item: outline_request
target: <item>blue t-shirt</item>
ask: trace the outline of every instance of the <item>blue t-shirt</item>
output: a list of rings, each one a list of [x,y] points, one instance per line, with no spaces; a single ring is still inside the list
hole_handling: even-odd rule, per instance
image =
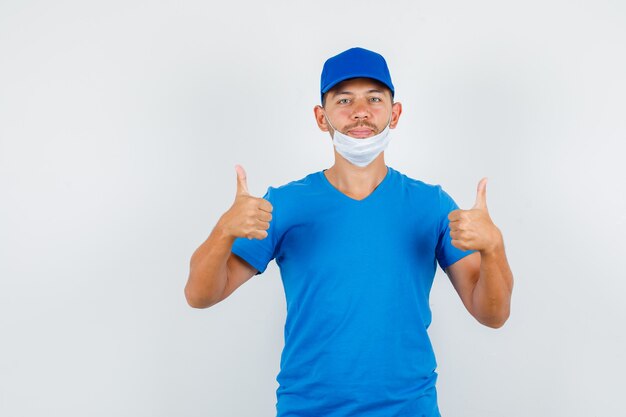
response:
[[[473,252],[460,250],[451,245],[447,215],[459,207],[442,188],[413,179],[387,166],[387,174],[371,194],[362,200],[355,200],[336,189],[320,171],[278,187],[269,187],[263,198],[271,202],[273,209],[268,236],[263,240],[240,238],[235,240],[231,250],[262,273],[273,258],[279,267],[286,297],[287,313],[284,334],[285,345],[281,356],[276,405],[278,417],[342,417],[439,416],[435,386],[437,376],[435,356],[427,332],[431,319],[429,296],[437,264],[443,269]]]

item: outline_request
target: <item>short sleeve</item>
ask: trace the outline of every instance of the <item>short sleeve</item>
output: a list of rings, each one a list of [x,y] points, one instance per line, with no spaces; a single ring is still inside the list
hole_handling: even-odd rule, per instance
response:
[[[458,206],[451,196],[444,191],[441,186],[437,186],[439,194],[440,217],[438,242],[436,250],[436,258],[440,266],[443,270],[457,261],[470,254],[476,252],[475,250],[464,250],[454,247],[451,243],[448,215],[451,212],[459,208]]]
[[[237,255],[254,267],[257,271],[256,275],[263,273],[271,260],[275,258],[276,238],[276,210],[275,193],[276,189],[269,186],[267,191],[263,197],[271,203],[273,208],[272,214],[272,218],[269,229],[267,230],[268,236],[263,239],[250,239],[243,237],[236,238],[231,248],[231,252]]]

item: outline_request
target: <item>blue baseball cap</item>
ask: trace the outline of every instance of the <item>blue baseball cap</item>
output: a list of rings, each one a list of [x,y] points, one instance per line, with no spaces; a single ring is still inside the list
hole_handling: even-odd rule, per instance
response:
[[[395,92],[387,64],[383,56],[375,52],[360,47],[356,47],[347,50],[339,54],[328,59],[324,64],[321,76],[321,98],[323,99],[324,94],[337,84],[348,79],[360,77],[369,78],[376,80],[387,86],[391,90],[392,98]]]

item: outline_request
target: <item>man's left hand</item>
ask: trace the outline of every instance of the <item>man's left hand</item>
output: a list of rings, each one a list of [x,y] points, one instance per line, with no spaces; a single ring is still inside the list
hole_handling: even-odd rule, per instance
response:
[[[469,210],[458,209],[449,213],[448,218],[450,222],[449,226],[452,245],[463,250],[477,250],[483,252],[493,252],[499,247],[503,246],[502,234],[492,221],[487,208],[486,199],[486,190],[487,178],[483,178],[478,184],[476,201],[473,207]]]

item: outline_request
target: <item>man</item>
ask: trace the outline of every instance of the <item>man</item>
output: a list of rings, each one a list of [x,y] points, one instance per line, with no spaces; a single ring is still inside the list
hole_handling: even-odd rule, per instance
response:
[[[475,207],[462,211],[443,189],[408,177],[384,164],[384,150],[389,142],[389,130],[396,128],[402,111],[401,104],[393,101],[395,91],[385,59],[378,53],[355,47],[327,60],[321,73],[321,104],[313,108],[317,125],[334,139],[335,165],[279,187],[270,187],[262,199],[248,194],[245,170],[237,165],[237,195],[231,208],[223,214],[207,240],[193,253],[185,295],[191,307],[204,308],[220,302],[255,274],[261,274],[273,258],[279,266],[287,300],[287,315],[284,332],[285,342],[278,375],[277,416],[429,416],[439,416],[436,393],[436,361],[427,332],[431,319],[428,299],[437,264],[444,269],[468,311],[482,324],[498,329],[509,317],[513,278],[505,256],[502,234],[491,220],[486,207],[486,178],[479,182]]]

